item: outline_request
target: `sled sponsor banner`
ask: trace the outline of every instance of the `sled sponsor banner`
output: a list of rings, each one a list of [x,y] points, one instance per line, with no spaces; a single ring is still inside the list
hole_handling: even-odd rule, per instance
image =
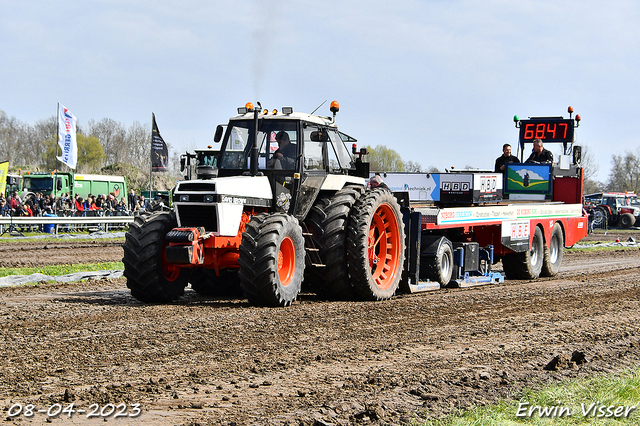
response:
[[[525,219],[552,219],[568,217],[582,217],[582,204],[521,204],[523,205],[501,206],[491,206],[460,208],[447,208],[438,210],[437,225],[462,224],[479,224],[491,222],[500,222],[516,220],[521,221]],[[503,232],[507,232],[506,228],[503,228]],[[509,234],[513,231],[509,228]]]
[[[152,135],[151,158],[151,166],[153,172],[168,172],[168,149],[165,142],[161,136],[155,119],[155,116],[152,112]]]
[[[392,192],[408,192],[410,201],[435,201],[439,200],[439,183],[434,175],[426,173],[395,173],[391,172],[383,174],[382,178],[385,184],[389,187]],[[373,177],[376,173],[371,173],[369,177]]]
[[[438,201],[444,203],[473,203],[496,202],[502,200],[502,174],[472,172],[466,173],[419,173],[389,172],[381,175],[382,179],[392,192],[408,192],[410,202],[427,202]],[[370,172],[370,178],[374,176],[376,172]]]
[[[67,108],[60,104],[59,103],[58,114],[58,144],[62,151],[62,155],[57,157],[57,159],[72,169],[76,168],[78,152],[77,153],[76,130],[77,119]]]

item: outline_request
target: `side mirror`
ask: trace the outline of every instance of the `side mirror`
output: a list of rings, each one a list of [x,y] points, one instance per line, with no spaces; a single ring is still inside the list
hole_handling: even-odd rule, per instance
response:
[[[184,171],[186,163],[186,159],[185,157],[181,157],[180,160],[180,168],[181,172]]]
[[[61,178],[57,178],[56,181],[56,188],[57,190],[61,190],[62,188],[62,180]]]
[[[327,132],[322,130],[318,130],[320,131],[315,131],[310,134],[310,137],[311,141],[316,142],[328,142],[329,140],[329,136]]]
[[[222,125],[218,125],[214,136],[214,142],[220,142],[221,138],[222,140],[223,130],[224,130]]]

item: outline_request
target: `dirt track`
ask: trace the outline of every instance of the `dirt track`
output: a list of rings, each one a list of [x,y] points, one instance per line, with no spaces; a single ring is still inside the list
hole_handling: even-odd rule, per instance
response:
[[[612,252],[566,253],[561,273],[554,280],[508,281],[500,285],[401,296],[385,302],[324,302],[306,294],[289,309],[250,308],[243,300],[202,299],[189,289],[179,303],[168,305],[143,305],[130,296],[123,279],[0,289],[0,359],[0,405],[7,420],[9,408],[30,403],[45,410],[75,403],[75,409],[124,403],[125,414],[134,413],[133,404],[140,404],[142,414],[134,420],[121,417],[121,423],[186,424],[400,424],[415,418],[428,418],[509,396],[526,387],[640,364],[640,250],[632,249]],[[5,267],[15,262],[60,263],[65,250],[76,261],[119,261],[123,251],[116,242],[55,243],[46,248],[23,244],[19,255],[0,244],[0,260]],[[26,417],[23,413],[9,419],[17,424],[87,423],[87,413],[51,418],[45,412]],[[556,372],[543,369],[558,354],[566,355]]]

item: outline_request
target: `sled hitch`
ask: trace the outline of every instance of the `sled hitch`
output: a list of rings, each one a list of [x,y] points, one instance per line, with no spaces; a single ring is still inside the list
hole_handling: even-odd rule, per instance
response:
[[[491,271],[491,266],[493,262],[493,253],[494,249],[492,245],[486,247],[480,248],[477,242],[470,242],[468,243],[455,243],[453,256],[454,260],[454,275],[447,287],[460,288],[504,282],[504,277],[501,273]]]

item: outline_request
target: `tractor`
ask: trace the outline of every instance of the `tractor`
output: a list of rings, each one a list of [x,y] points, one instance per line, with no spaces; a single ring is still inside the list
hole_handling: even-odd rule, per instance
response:
[[[294,112],[292,107],[270,110],[248,103],[225,125],[217,126],[214,139],[220,148],[199,151],[194,155],[187,155],[182,166],[194,159],[195,179],[189,174],[173,189],[171,210],[148,212],[137,217],[127,233],[124,245],[124,275],[133,296],[142,302],[165,303],[179,299],[189,283],[197,294],[211,296],[232,296],[241,294],[254,306],[289,306],[295,301],[302,290],[315,292],[322,298],[345,300],[353,299],[378,300],[392,298],[399,286],[405,257],[405,232],[399,203],[392,193],[383,189],[367,189],[366,179],[369,175],[369,165],[363,159],[366,149],[357,150],[355,139],[339,131],[335,122],[339,106],[334,100],[330,107],[332,117]],[[287,149],[277,148],[284,138],[290,143]]]
[[[640,208],[637,204],[637,197],[635,193],[625,192],[606,192],[584,195],[585,203],[589,208],[593,210],[593,226],[597,227],[616,226],[623,228],[628,228],[640,225]]]

